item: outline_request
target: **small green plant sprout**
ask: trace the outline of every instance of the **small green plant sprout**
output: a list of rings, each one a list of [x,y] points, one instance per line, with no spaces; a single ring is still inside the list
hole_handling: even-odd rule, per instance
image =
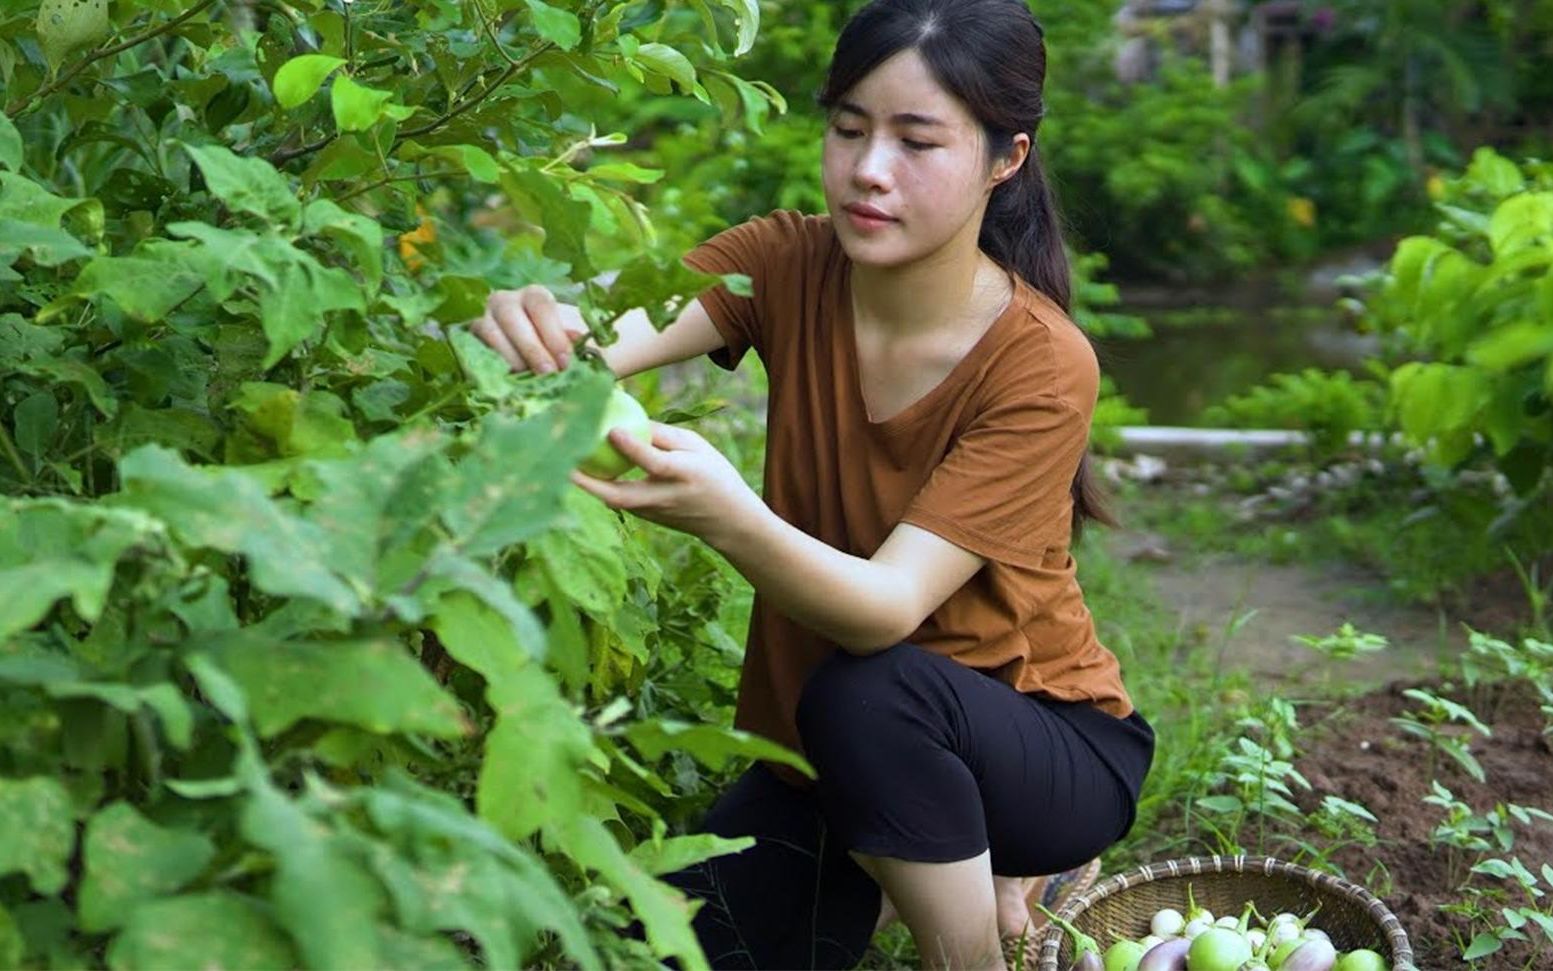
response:
[[[1518,681],[1528,684],[1542,697],[1544,714],[1553,718],[1546,705],[1553,704],[1553,644],[1531,637],[1522,638],[1518,645],[1469,629],[1468,651],[1461,656],[1460,667],[1465,684],[1475,697],[1490,702],[1488,710],[1491,719],[1497,716],[1498,708],[1507,693],[1503,688]]]
[[[1540,959],[1544,949],[1553,943],[1553,904],[1548,901],[1547,890],[1553,888],[1553,865],[1542,863],[1540,869],[1542,881],[1517,857],[1483,859],[1471,869],[1473,873],[1495,877],[1509,882],[1518,889],[1525,902],[1519,907],[1515,896],[1498,889],[1486,890],[1467,887],[1468,896],[1477,898],[1478,914],[1486,929],[1477,933],[1463,951],[1463,960],[1475,962],[1496,953],[1510,940],[1525,941],[1530,945],[1530,955],[1521,967],[1527,971],[1546,966]]]
[[[1228,789],[1223,793],[1198,798],[1196,806],[1218,820],[1204,819],[1205,824],[1215,835],[1221,852],[1246,852],[1241,833],[1242,827],[1254,819],[1257,829],[1257,852],[1266,853],[1269,821],[1278,830],[1298,830],[1305,821],[1303,813],[1293,801],[1291,783],[1309,791],[1311,785],[1292,763],[1250,738],[1242,736],[1221,758],[1218,766],[1208,777],[1209,789]]]
[[[1390,647],[1389,641],[1385,636],[1357,630],[1351,622],[1345,622],[1336,633],[1322,637],[1303,635],[1293,635],[1292,639],[1302,643],[1332,660],[1349,660],[1361,654],[1375,653]]]
[[[1433,775],[1435,751],[1443,752],[1451,757],[1473,778],[1479,782],[1485,782],[1484,770],[1470,751],[1467,740],[1451,730],[1451,723],[1459,723],[1489,738],[1493,734],[1468,707],[1421,689],[1405,689],[1404,696],[1421,703],[1422,707],[1389,719],[1405,732],[1427,740],[1431,743],[1429,773]]]

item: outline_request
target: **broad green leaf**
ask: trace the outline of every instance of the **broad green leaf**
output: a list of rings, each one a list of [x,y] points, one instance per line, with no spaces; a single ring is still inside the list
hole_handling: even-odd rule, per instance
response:
[[[84,840],[85,875],[81,885],[78,905],[82,930],[96,934],[122,925],[137,906],[176,891],[200,874],[215,855],[215,847],[207,837],[195,831],[164,828],[148,820],[126,802],[116,802],[98,812],[87,825]]]
[[[458,591],[469,593],[499,615],[514,633],[521,648],[536,661],[547,656],[547,633],[529,608],[517,598],[510,583],[493,575],[489,568],[443,549],[432,555],[423,566],[426,581],[412,599],[404,596],[395,597],[392,602],[404,619],[418,623],[447,592]]]
[[[590,370],[576,378],[567,395],[542,413],[520,422],[499,414],[491,414],[481,424],[479,433],[441,499],[441,515],[455,543],[465,554],[473,556],[492,554],[542,533],[561,510],[563,489],[574,488],[569,473],[594,447],[605,400],[613,384],[608,375]]]
[[[1516,165],[1490,148],[1485,146],[1477,148],[1465,174],[1466,178],[1497,198],[1507,197],[1521,190],[1524,185],[1524,179]]]
[[[359,595],[321,564],[327,562],[327,536],[300,517],[282,510],[253,477],[233,469],[210,472],[188,466],[175,453],[159,446],[145,446],[127,455],[119,464],[124,490],[118,502],[146,510],[168,522],[180,539],[191,545],[245,555],[252,580],[258,588],[272,595],[313,598],[346,615],[353,615],[361,606]]]
[[[528,662],[509,673],[499,682],[488,682],[487,697],[496,715],[496,723],[486,736],[484,758],[476,792],[478,813],[511,840],[522,840],[557,821],[585,814],[586,808],[580,770],[591,761],[595,749],[588,726],[561,695],[553,679],[536,663]]]
[[[198,166],[210,192],[230,209],[256,215],[271,223],[294,230],[300,218],[301,205],[288,179],[263,158],[239,156],[221,145],[198,146],[182,144]]]
[[[71,683],[50,683],[47,687],[49,695],[58,698],[91,698],[102,702],[127,714],[138,714],[143,706],[148,707],[158,715],[168,739],[179,749],[187,749],[192,740],[193,715],[185,698],[173,685],[165,683],[159,685],[144,687],[115,682],[75,682]]]
[[[596,179],[623,181],[638,184],[649,184],[658,182],[665,174],[665,170],[645,168],[631,163],[616,162],[590,166],[586,171],[588,175]]]
[[[323,234],[335,240],[350,255],[361,270],[372,292],[376,292],[382,281],[383,234],[381,225],[375,220],[363,215],[345,210],[330,199],[320,198],[309,204],[303,214],[303,233],[311,235]]]
[[[354,725],[379,734],[418,733],[445,738],[459,737],[469,730],[458,705],[399,643],[388,640],[331,641],[314,643],[280,642],[245,634],[235,634],[209,642],[205,653],[242,688],[256,730],[262,737],[271,737],[307,718]]]
[[[519,390],[510,364],[495,350],[464,327],[452,327],[447,330],[448,339],[454,350],[459,363],[479,394],[494,400],[503,400]]]
[[[1489,236],[1495,255],[1500,258],[1512,255],[1525,247],[1535,247],[1545,251],[1549,245],[1548,238],[1553,232],[1553,192],[1515,194],[1503,202],[1496,208],[1490,222]]]
[[[621,530],[617,514],[595,497],[579,489],[565,493],[566,514],[557,525],[534,539],[531,548],[558,589],[568,598],[598,619],[609,619],[627,595],[627,577]]]
[[[543,254],[551,258],[569,264],[571,276],[578,279],[592,276],[594,271],[587,249],[587,236],[593,212],[587,203],[572,197],[554,177],[528,168],[503,172],[501,183],[517,209],[533,224],[544,227]]]
[[[160,241],[145,244],[138,248],[135,255],[120,257],[99,256],[87,263],[72,285],[72,293],[82,297],[109,296],[126,313],[137,320],[161,323],[175,307],[184,303],[206,284],[206,277],[183,259],[194,248],[193,244]]]
[[[381,577],[381,561],[403,546],[401,538],[417,533],[436,516],[432,504],[403,501],[406,491],[414,489],[418,466],[441,454],[448,440],[429,431],[378,437],[345,458],[311,460],[300,468],[292,491],[314,496],[305,514],[324,537],[329,566],[339,575],[350,578],[362,589],[375,589],[383,582],[404,583],[404,579]]]
[[[323,313],[315,300],[313,281],[300,263],[286,265],[275,285],[265,289],[260,299],[261,323],[270,345],[262,366],[267,370],[276,364],[300,342],[313,336],[323,325]]]
[[[63,62],[67,54],[76,48],[93,43],[107,36],[112,27],[108,12],[108,0],[42,0],[38,10],[36,27],[39,44],[49,64],[57,69]]]
[[[383,116],[385,107],[393,95],[391,91],[372,89],[359,84],[348,75],[342,74],[334,79],[331,89],[331,104],[337,128],[341,131],[363,131],[371,128]]]
[[[734,57],[741,57],[752,49],[759,31],[760,21],[760,9],[758,0],[718,0],[722,5],[733,12],[738,22],[738,37],[737,46],[734,52]]]
[[[1472,364],[1494,371],[1507,371],[1532,361],[1553,355],[1553,320],[1525,320],[1505,325],[1484,336],[1470,347],[1467,357]]]
[[[269,908],[254,899],[222,889],[148,902],[136,908],[108,949],[107,964],[114,971],[156,971],[173,968],[198,968],[204,971],[285,971],[300,966],[291,944],[268,912]]]
[[[733,852],[741,852],[756,845],[754,837],[746,836],[727,838],[708,833],[641,841],[628,853],[631,861],[648,873],[657,876],[677,872],[698,863]]]
[[[689,59],[680,51],[665,44],[653,42],[641,44],[633,59],[636,63],[677,82],[687,93],[696,86],[696,71]]]
[[[80,617],[93,622],[101,615],[119,558],[136,545],[156,541],[161,534],[160,525],[139,512],[50,500],[10,500],[0,516],[0,643],[43,619],[56,601],[67,596]]]
[[[525,0],[533,18],[536,31],[546,40],[567,51],[574,49],[581,40],[581,24],[577,16],[570,11],[560,9],[540,0]]]
[[[94,256],[94,252],[62,229],[0,217],[0,265],[12,265],[24,254],[29,255],[32,261],[40,266],[55,267],[73,260]]]
[[[623,852],[614,837],[598,818],[580,813],[549,826],[547,833],[564,853],[585,870],[596,872],[628,897],[633,911],[641,920],[649,943],[657,955],[673,955],[687,971],[706,971],[708,963],[690,926],[691,904],[679,891],[655,879]]]
[[[0,967],[11,968],[20,968],[27,949],[27,943],[21,929],[9,911],[0,905]]]
[[[377,924],[378,947],[387,968],[414,968],[418,971],[465,971],[471,966],[456,945],[445,937],[435,935],[415,936],[388,924]],[[463,874],[451,874],[456,879]]]
[[[19,132],[12,121],[4,112],[0,110],[0,166],[19,172],[24,163],[24,146]]]
[[[382,968],[375,922],[383,902],[383,890],[329,827],[267,782],[260,767],[250,765],[245,771],[251,794],[241,813],[240,826],[243,837],[274,855],[275,870],[269,884],[276,917],[296,942],[306,966],[317,968]]]
[[[294,108],[304,103],[312,97],[330,73],[347,62],[343,58],[320,54],[306,54],[289,59],[277,72],[272,81],[272,87],[277,101],[283,108]]]
[[[482,821],[469,815],[457,798],[416,784],[401,773],[392,773],[385,788],[364,791],[362,797],[373,823],[396,843],[411,851],[412,861],[379,853],[372,861],[395,903],[401,925],[415,932],[465,930],[481,941],[487,967],[520,967],[536,946],[540,929],[554,930],[568,954],[583,968],[599,967],[599,959],[573,902],[543,863],[522,847],[503,838]],[[461,879],[446,880],[456,872]],[[437,892],[426,892],[430,883]]]
[[[52,895],[63,889],[68,879],[67,865],[75,848],[74,812],[69,793],[59,782],[51,778],[41,776],[22,780],[0,778],[0,832],[6,835],[0,842],[0,875],[18,872],[25,873],[36,893]]]
[[[35,457],[43,456],[51,443],[58,426],[59,416],[58,402],[52,391],[39,391],[25,398],[13,409],[13,419],[15,427],[14,441],[19,451]]]
[[[1475,961],[1499,951],[1502,947],[1503,943],[1500,938],[1489,932],[1480,932],[1473,939],[1462,955],[1463,959],[1469,961]]]
[[[796,768],[813,779],[817,773],[803,756],[761,736],[740,730],[711,724],[694,724],[665,719],[650,719],[631,724],[623,731],[626,737],[645,759],[654,760],[671,751],[683,751],[693,756],[705,766],[720,771],[732,758],[745,757],[783,763]]]

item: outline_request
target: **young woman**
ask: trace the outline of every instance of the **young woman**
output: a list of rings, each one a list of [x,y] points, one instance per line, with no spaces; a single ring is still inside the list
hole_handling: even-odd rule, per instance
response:
[[[1081,868],[1128,831],[1153,753],[1153,731],[1128,700],[1114,655],[1098,642],[1069,548],[1087,518],[1110,522],[1097,502],[1085,456],[1099,377],[1094,351],[1068,315],[1070,284],[1055,202],[1036,152],[1046,57],[1041,29],[1022,0],[875,0],[847,22],[818,101],[830,113],[822,160],[828,217],[777,211],[726,230],[695,249],[685,262],[708,272],[749,274],[752,298],[712,288],[659,334],[638,315],[621,320],[621,340],[601,353],[619,376],[705,353],[729,370],[753,347],[769,371],[768,445],[762,499],[701,436],[659,423],[651,447],[614,432],[610,440],[649,474],[638,482],[573,481],[612,506],[703,538],[739,569],[756,593],[734,724],[806,754],[818,780],[759,761],[716,800],[701,828],[725,836],[754,835],[756,846],[666,878],[705,903],[694,917],[698,937],[714,968],[852,968],[893,909],[908,926],[927,967],[1003,968],[1006,941],[1026,929],[1035,877]],[[495,294],[475,330],[519,369],[564,368],[582,323],[540,287]]]

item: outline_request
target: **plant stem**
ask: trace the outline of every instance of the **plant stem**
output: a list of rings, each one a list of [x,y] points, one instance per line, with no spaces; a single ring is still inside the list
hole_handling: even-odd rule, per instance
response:
[[[163,24],[150,28],[118,44],[96,50],[65,73],[57,77],[55,81],[6,107],[6,113],[13,119],[40,104],[44,98],[65,86],[86,68],[97,61],[114,55],[167,32],[181,23],[191,18],[214,4],[216,0],[199,0],[193,7]]]

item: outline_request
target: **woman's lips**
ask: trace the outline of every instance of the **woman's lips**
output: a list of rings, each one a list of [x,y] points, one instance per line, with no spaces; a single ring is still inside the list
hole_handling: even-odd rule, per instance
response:
[[[876,231],[896,222],[894,218],[887,218],[864,214],[849,208],[846,212],[852,224],[861,231]]]

